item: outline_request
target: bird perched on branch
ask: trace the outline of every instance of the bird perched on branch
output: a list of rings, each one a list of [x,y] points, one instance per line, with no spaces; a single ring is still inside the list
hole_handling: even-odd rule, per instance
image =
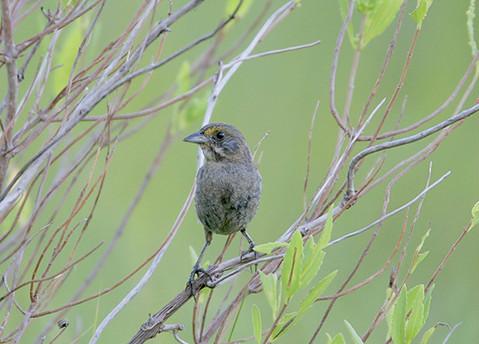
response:
[[[204,228],[206,241],[204,245],[190,275],[189,283],[191,287],[196,274],[205,273],[200,264],[206,250],[212,239],[212,233],[226,235],[240,231],[249,243],[249,250],[253,251],[255,244],[246,231],[246,227],[254,216],[259,203],[261,191],[261,176],[253,161],[253,157],[244,137],[239,130],[230,125],[222,123],[211,123],[203,127],[198,131],[184,138],[185,142],[195,143],[199,145],[205,158],[205,163],[197,172],[195,202],[197,215]]]

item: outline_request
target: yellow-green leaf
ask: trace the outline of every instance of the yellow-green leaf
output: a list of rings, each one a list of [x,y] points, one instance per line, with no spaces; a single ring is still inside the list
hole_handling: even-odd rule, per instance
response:
[[[424,291],[425,289],[423,284],[420,284],[408,291],[407,300],[407,305],[406,309],[409,316],[406,323],[405,336],[406,334],[406,343],[411,343],[412,341],[417,335],[423,326],[425,322],[424,313]]]
[[[282,284],[283,294],[286,301],[289,301],[296,291],[299,289],[302,269],[303,251],[303,245],[301,233],[296,230],[292,236],[291,241],[287,250],[283,261],[282,276]]]
[[[354,344],[364,344],[364,343],[361,338],[353,327],[348,321],[344,320],[344,321],[349,332],[352,340]]]
[[[417,6],[415,10],[411,13],[412,18],[414,19],[417,24],[417,27],[420,29],[425,18],[431,5],[433,0],[417,0]]]
[[[425,306],[424,313],[424,319],[427,320],[429,316],[430,308],[432,300],[432,295],[434,288],[435,285],[433,284],[430,288],[426,296],[425,297],[425,303],[424,301]]]
[[[384,32],[389,26],[393,21],[397,14],[403,1],[404,0],[378,0],[374,5],[373,10],[369,11],[366,16],[364,28],[364,32],[360,44],[360,48],[364,48],[370,41]]]
[[[470,228],[474,227],[475,226],[479,223],[479,200],[473,207],[471,211],[471,224]]]
[[[257,343],[259,344],[261,343],[262,335],[262,323],[261,312],[259,308],[255,303],[252,308],[252,321],[254,337],[255,337]]]
[[[253,2],[252,0],[243,0],[243,2],[238,10],[236,17],[241,18],[245,16],[249,10]],[[239,4],[240,0],[229,0],[226,2],[225,13],[227,15],[231,15],[235,10]]]
[[[327,333],[328,340],[327,344],[346,344],[344,336],[340,333],[339,334],[335,334],[337,335],[333,338],[328,334]]]
[[[276,274],[272,273],[267,275],[260,271],[260,279],[262,283],[264,292],[266,296],[268,302],[272,310],[273,318],[276,318],[278,310],[278,299],[277,282],[277,278]]]
[[[272,335],[273,341],[283,335],[291,328],[291,324],[293,323],[295,318],[297,314],[296,312],[290,312],[288,313],[287,313],[282,317],[281,318],[277,325],[273,330]]]
[[[266,243],[257,245],[254,247],[254,251],[260,253],[269,255],[275,249],[281,247],[287,247],[288,245],[288,243],[280,242],[268,242],[270,243]]]
[[[325,225],[322,232],[321,233],[318,244],[318,249],[322,250],[323,249],[328,245],[331,238],[332,228],[333,230],[333,211],[334,205],[331,205],[328,211],[327,218]]]
[[[407,291],[406,287],[403,287],[398,298],[395,303],[390,325],[391,329],[390,333],[393,340],[394,344],[405,344],[405,333],[406,315],[407,295]]]
[[[298,315],[299,316],[309,309],[313,304],[322,294],[325,291],[336,276],[338,271],[335,270],[320,280],[314,288],[310,290],[308,296],[304,299],[299,308]]]
[[[57,69],[53,72],[53,88],[56,94],[66,87],[68,82],[73,65],[81,43],[83,39],[84,30],[85,28],[84,19],[80,18],[70,25],[69,29],[64,37],[60,48],[55,58],[55,63],[61,67]]]
[[[435,327],[432,327],[426,331],[423,336],[421,342],[421,344],[428,344],[431,337],[435,331]]]
[[[184,61],[181,65],[177,74],[176,81],[177,81],[178,89],[179,93],[183,93],[187,91],[191,88],[191,78],[190,80],[191,68],[190,64],[188,61]]]

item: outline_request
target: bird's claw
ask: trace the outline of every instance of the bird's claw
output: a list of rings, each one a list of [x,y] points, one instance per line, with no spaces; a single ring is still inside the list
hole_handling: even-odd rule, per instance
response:
[[[195,277],[196,275],[200,276],[200,274],[203,274],[207,276],[208,280],[212,281],[212,276],[204,269],[199,266],[200,265],[195,265],[193,268],[187,283],[187,288],[189,288],[191,293],[196,303],[196,292],[194,289],[194,285]]]
[[[253,260],[256,260],[257,258],[257,253],[254,249],[254,245],[250,245],[248,250],[246,251],[241,252],[240,258],[240,262],[243,263],[245,259],[245,257],[244,256],[250,253],[253,253]],[[254,272],[258,271],[257,270],[257,265],[259,264],[254,264]]]

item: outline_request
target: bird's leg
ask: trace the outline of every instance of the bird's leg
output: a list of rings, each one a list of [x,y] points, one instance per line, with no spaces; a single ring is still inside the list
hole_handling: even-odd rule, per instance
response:
[[[207,275],[210,279],[211,278],[205,270],[201,268],[201,261],[205,253],[207,248],[210,244],[212,240],[212,232],[208,231],[205,231],[205,242],[203,246],[195,264],[194,265],[189,277],[188,284],[193,295],[195,294],[193,290],[193,283],[195,276],[195,275],[199,275],[199,273],[203,273]]]
[[[254,252],[254,259],[256,259],[256,253],[254,250],[255,244],[253,240],[249,234],[247,233],[245,228],[244,228],[240,230],[241,233],[246,239],[248,241],[249,247],[248,251],[242,253],[240,257],[241,262],[243,259],[243,255],[252,252]],[[257,269],[257,267],[255,264],[255,269]]]

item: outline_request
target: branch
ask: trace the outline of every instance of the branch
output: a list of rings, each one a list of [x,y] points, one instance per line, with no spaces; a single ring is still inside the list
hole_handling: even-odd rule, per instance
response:
[[[377,152],[412,143],[423,139],[437,132],[469,117],[479,111],[479,103],[453,116],[448,119],[418,133],[407,137],[394,140],[384,143],[368,147],[356,155],[352,160],[348,169],[346,200],[355,196],[354,179],[356,167],[360,161],[369,155]]]

